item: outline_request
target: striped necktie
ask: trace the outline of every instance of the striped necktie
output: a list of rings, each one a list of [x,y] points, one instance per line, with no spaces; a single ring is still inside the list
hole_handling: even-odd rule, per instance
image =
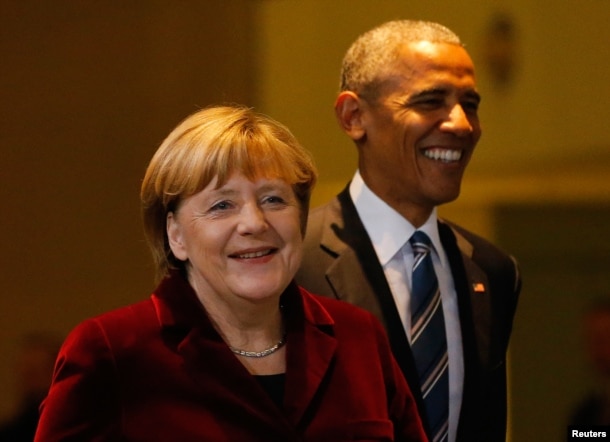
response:
[[[412,278],[411,301],[411,346],[420,380],[421,388],[426,408],[428,422],[433,442],[448,440],[448,423],[449,405],[448,392],[449,388],[448,375],[448,363],[447,344],[444,319],[438,282],[433,266],[431,254],[431,241],[425,233],[416,231],[409,241],[415,254]]]

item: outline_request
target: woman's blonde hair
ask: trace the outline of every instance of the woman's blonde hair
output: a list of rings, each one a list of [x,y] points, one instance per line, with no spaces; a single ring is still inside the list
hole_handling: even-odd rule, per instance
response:
[[[209,107],[194,113],[181,122],[164,140],[150,161],[143,180],[141,191],[142,212],[145,234],[153,255],[158,278],[163,277],[171,268],[182,268],[183,263],[174,257],[168,243],[166,225],[168,213],[176,210],[180,202],[202,190],[217,176],[217,186],[222,186],[236,171],[251,179],[261,177],[282,179],[291,185],[300,204],[302,234],[305,232],[310,195],[317,177],[317,172],[311,155],[298,142],[287,127],[267,116],[255,112],[250,108],[238,105]]]

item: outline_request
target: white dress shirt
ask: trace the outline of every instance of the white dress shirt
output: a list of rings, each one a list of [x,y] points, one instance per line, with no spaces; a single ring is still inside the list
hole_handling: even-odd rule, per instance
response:
[[[411,323],[410,302],[411,275],[414,259],[413,250],[408,241],[416,229],[422,231],[428,235],[433,245],[432,258],[440,289],[447,336],[449,367],[449,441],[455,442],[463,392],[464,369],[463,364],[463,351],[457,299],[453,278],[447,257],[441,243],[438,230],[436,208],[425,223],[417,229],[407,220],[371,191],[364,182],[358,170],[350,183],[349,192],[362,222],[370,238],[389,285],[407,336],[410,341],[410,327]]]

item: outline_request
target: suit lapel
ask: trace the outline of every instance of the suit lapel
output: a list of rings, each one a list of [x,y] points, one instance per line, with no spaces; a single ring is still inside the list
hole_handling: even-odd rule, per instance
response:
[[[466,373],[476,373],[480,367],[489,367],[489,338],[491,334],[491,298],[489,281],[486,274],[476,263],[473,259],[473,246],[465,238],[443,221],[439,221],[439,231],[443,245],[449,260],[458,300],[461,328],[463,337],[465,370]]]
[[[396,358],[403,368],[414,365],[406,336],[389,287],[372,245],[346,188],[338,196],[326,217],[321,240],[322,246],[337,256],[334,262],[327,270],[326,276],[339,298],[369,310],[379,318],[386,326]],[[442,242],[448,256],[458,298],[460,321],[465,341],[465,357],[477,358],[472,361],[476,367],[487,367],[489,363],[489,337],[491,333],[491,300],[490,287],[486,273],[473,260],[473,245],[448,224],[439,220],[439,231]]]
[[[350,302],[371,312],[385,325],[394,356],[412,389],[419,411],[423,414],[424,406],[418,385],[419,381],[412,353],[390,289],[369,237],[361,221],[349,194],[348,186],[338,196],[331,205],[325,219],[321,239],[322,247],[328,250],[336,256],[334,262],[327,270],[326,276],[339,299]]]
[[[371,311],[385,324],[395,358],[412,388],[420,412],[424,413],[423,398],[416,387],[419,383],[412,354],[390,290],[369,238],[346,188],[331,205],[325,219],[321,242],[324,247],[336,256],[335,261],[327,270],[326,276],[338,297]],[[489,367],[489,345],[491,309],[489,285],[486,275],[473,259],[473,245],[444,222],[439,222],[439,232],[451,266],[458,302],[463,342],[465,373],[464,401],[468,401],[472,391],[477,391],[476,385],[480,382],[480,367]]]
[[[327,208],[322,228],[321,244],[335,259],[327,270],[326,277],[339,298],[368,309],[379,317],[386,326],[394,355],[411,388],[421,414],[425,415],[423,400],[418,388],[419,382],[412,354],[390,290],[369,238],[346,188]],[[468,414],[468,410],[476,409],[485,372],[481,368],[490,367],[489,337],[492,333],[490,284],[485,273],[473,259],[474,247],[467,239],[443,221],[439,221],[439,230],[441,241],[449,259],[457,296],[463,342],[465,378],[462,412]],[[463,420],[467,416],[460,416],[460,428]]]
[[[490,366],[490,345],[489,341],[491,334],[491,297],[489,281],[486,275],[473,259],[474,250],[472,244],[445,222],[439,220],[439,230],[442,242],[448,257],[452,271],[458,301],[463,347],[464,369],[465,376],[461,412],[458,427],[458,439],[468,438],[473,424],[480,419],[480,412],[481,395],[485,394],[486,376],[485,368]]]
[[[378,317],[390,331],[390,335],[403,337],[402,344],[407,342],[405,333],[388,284],[381,266],[378,261],[372,244],[346,188],[338,197],[338,204],[333,207],[333,211],[330,215],[331,219],[325,223],[325,229],[322,236],[323,247],[333,250],[337,256],[334,262],[327,271],[327,277],[333,286],[340,299],[347,301],[370,311]]]

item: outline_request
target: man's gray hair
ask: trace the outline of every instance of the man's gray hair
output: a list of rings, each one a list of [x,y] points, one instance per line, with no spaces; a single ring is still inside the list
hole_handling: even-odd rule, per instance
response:
[[[446,27],[437,23],[424,21],[402,20],[396,20],[387,22],[370,30],[358,37],[348,50],[342,62],[340,85],[340,91],[350,90],[363,95],[374,95],[378,85],[377,81],[384,68],[394,62],[399,54],[399,50],[404,44],[422,41],[428,41],[434,43],[447,43],[463,46],[459,37],[452,31]]]

